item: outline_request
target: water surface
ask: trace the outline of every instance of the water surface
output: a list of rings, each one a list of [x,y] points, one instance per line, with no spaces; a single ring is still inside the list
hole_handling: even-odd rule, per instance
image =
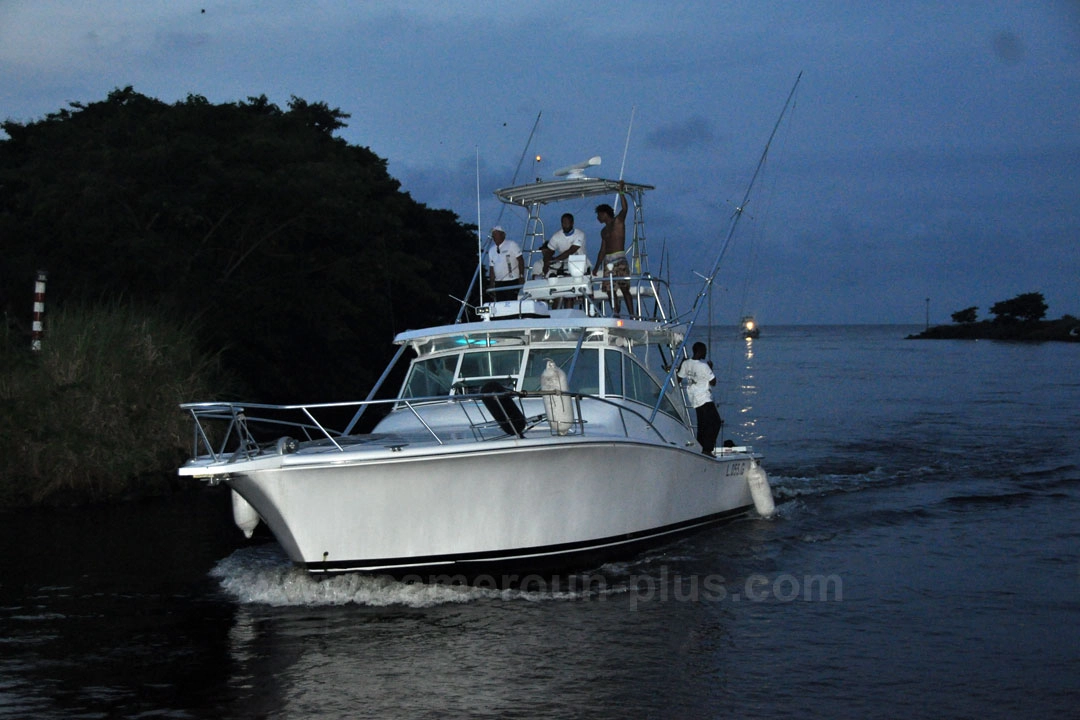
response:
[[[714,341],[711,356],[730,387],[720,394],[727,435],[763,450],[778,501],[778,518],[742,520],[554,584],[525,591],[410,585],[352,574],[317,582],[291,567],[273,542],[245,540],[231,524],[226,494],[211,492],[111,508],[7,515],[0,524],[0,717],[83,718],[538,717],[754,717],[769,714],[804,717],[1068,717],[1074,713],[1080,678],[1075,632],[1080,614],[1080,345],[903,340],[916,327],[767,327],[752,343],[730,336]]]

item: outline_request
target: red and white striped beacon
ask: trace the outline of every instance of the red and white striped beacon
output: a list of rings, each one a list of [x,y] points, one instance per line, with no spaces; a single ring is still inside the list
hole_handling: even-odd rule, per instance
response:
[[[44,313],[44,308],[45,292],[47,273],[43,270],[39,270],[35,281],[33,307],[33,318],[31,332],[31,347],[32,351],[41,351],[41,339],[43,332],[43,327],[42,320]]]

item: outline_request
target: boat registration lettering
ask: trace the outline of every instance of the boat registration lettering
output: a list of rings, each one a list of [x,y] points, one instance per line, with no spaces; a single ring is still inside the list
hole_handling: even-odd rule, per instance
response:
[[[726,469],[725,476],[732,476],[745,474],[748,468],[748,462],[744,461],[736,461],[728,465]]]

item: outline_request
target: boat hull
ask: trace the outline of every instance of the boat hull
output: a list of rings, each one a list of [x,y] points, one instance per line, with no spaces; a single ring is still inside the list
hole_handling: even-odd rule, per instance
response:
[[[473,576],[513,569],[516,573],[592,567],[610,557],[627,556],[639,548],[746,512],[754,505],[746,477],[754,461],[748,453],[715,458],[674,446],[639,442],[598,440],[532,444],[510,440],[499,450],[489,445],[475,452],[400,452],[391,459],[350,460],[333,464],[283,466],[232,474],[226,482],[255,508],[292,560],[315,572],[374,572],[401,575],[430,573]]]

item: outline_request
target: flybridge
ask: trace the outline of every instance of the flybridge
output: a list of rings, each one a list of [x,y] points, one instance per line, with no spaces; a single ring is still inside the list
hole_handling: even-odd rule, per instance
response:
[[[628,314],[636,318],[669,319],[674,317],[670,292],[664,283],[649,273],[642,205],[645,192],[656,188],[651,185],[584,176],[585,171],[601,164],[598,156],[556,171],[560,179],[536,182],[497,189],[494,194],[502,203],[527,209],[528,213],[521,245],[525,258],[526,271],[516,299],[500,297],[501,302],[484,304],[484,320],[552,316],[568,308],[579,308],[590,317],[611,315],[611,287],[615,280],[628,285],[633,304],[628,298]],[[549,204],[598,197],[616,198],[619,194],[633,211],[627,219],[625,251],[630,270],[629,275],[615,277],[611,275],[612,266],[606,267],[607,275],[595,268],[589,269],[590,258],[583,253],[567,259],[561,271],[542,274],[540,259],[547,247],[547,235],[541,213],[542,208]],[[667,307],[660,302],[661,294],[666,295]]]

